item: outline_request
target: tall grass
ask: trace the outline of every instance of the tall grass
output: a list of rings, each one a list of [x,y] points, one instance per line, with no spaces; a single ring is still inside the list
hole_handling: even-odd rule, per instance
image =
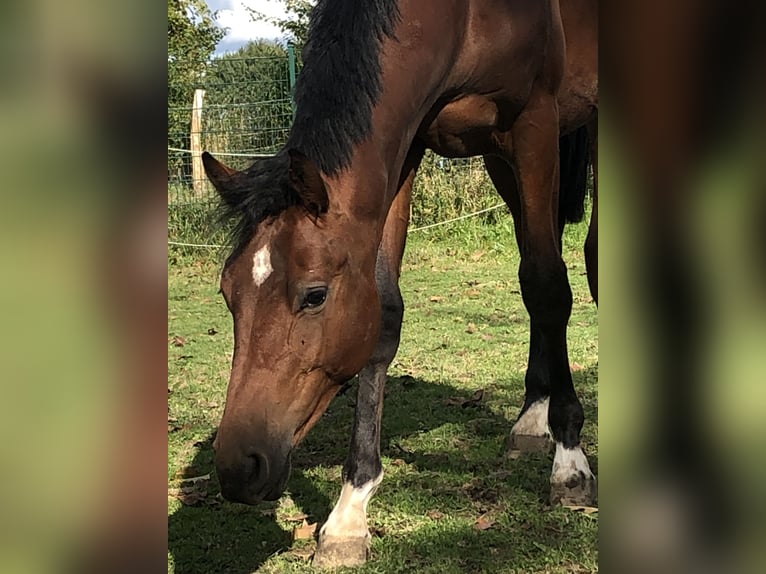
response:
[[[479,211],[502,202],[485,169],[481,158],[451,160],[438,157],[429,150],[423,160],[414,184],[411,220],[412,226],[419,227],[451,219]],[[480,215],[482,221],[489,223],[496,223],[503,211],[493,211]]]

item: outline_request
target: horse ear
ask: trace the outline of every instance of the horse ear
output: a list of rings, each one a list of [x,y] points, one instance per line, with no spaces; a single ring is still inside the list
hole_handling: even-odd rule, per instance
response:
[[[327,212],[329,205],[329,200],[326,188],[316,164],[302,153],[294,149],[289,149],[288,154],[290,159],[289,176],[290,182],[301,198],[306,209],[316,217]]]
[[[228,203],[232,193],[237,189],[237,180],[240,175],[239,172],[227,166],[216,159],[209,152],[203,152],[201,157],[206,174],[209,179],[223,199]]]

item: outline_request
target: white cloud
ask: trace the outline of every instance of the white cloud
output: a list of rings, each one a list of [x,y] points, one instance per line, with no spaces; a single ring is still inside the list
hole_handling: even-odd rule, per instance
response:
[[[261,38],[270,39],[278,39],[284,36],[280,29],[266,22],[260,21],[253,21],[251,14],[245,7],[249,7],[268,16],[277,17],[284,16],[285,12],[281,2],[261,0],[205,0],[212,11],[218,11],[217,18],[219,25],[229,29],[226,36],[218,45],[215,53],[221,53],[229,51],[234,51],[249,41]]]

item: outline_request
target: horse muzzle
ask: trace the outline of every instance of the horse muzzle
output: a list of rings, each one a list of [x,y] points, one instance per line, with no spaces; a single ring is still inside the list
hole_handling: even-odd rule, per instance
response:
[[[252,449],[232,458],[216,455],[216,472],[218,476],[222,495],[228,501],[252,505],[264,500],[270,501],[278,499],[284,491],[290,474],[291,465],[289,451],[286,456],[274,455],[270,456],[261,451]]]

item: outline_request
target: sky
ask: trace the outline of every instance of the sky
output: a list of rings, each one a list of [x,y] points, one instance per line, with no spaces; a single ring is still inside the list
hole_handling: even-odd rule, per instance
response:
[[[285,14],[282,4],[277,0],[205,0],[212,12],[218,11],[217,21],[222,27],[229,28],[229,32],[218,45],[215,54],[221,54],[236,50],[251,40],[262,38],[267,39],[278,39],[283,37],[282,32],[276,27],[264,22],[258,22],[252,21],[250,13],[246,10],[246,6],[270,16],[281,16]]]

